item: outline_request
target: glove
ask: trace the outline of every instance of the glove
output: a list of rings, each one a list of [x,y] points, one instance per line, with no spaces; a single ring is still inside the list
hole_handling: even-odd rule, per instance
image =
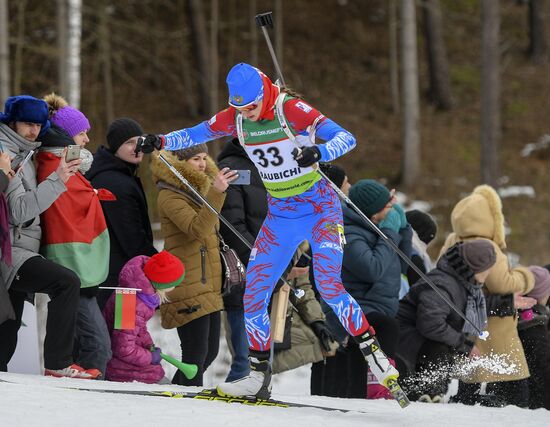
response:
[[[146,153],[150,153],[155,150],[161,150],[164,145],[164,139],[162,136],[149,134],[139,137],[134,151],[136,155],[140,152]]]
[[[151,364],[157,365],[160,364],[162,358],[161,357],[161,349],[158,347],[152,347],[151,350],[151,356],[152,356],[151,360]]]
[[[387,228],[397,233],[398,233],[401,227],[401,220],[400,215],[398,211],[392,207],[383,220],[378,224],[380,229]]]
[[[331,343],[336,341],[333,335],[326,325],[324,321],[315,321],[309,325],[315,334],[319,339],[322,348],[325,352],[329,353],[332,351],[331,347]]]
[[[406,228],[406,227],[408,223],[405,213],[402,207],[398,204],[394,204],[393,207],[399,214],[401,223],[400,225],[400,229]]]
[[[463,341],[455,350],[461,355],[468,356],[470,353],[474,345],[475,338],[471,336],[467,335],[465,335]]]
[[[293,157],[297,162],[300,167],[307,167],[311,166],[316,163],[321,159],[321,153],[318,147],[314,146],[306,147],[301,150],[299,148],[295,148],[292,152]]]
[[[102,188],[96,190],[96,194],[98,195],[98,199],[101,201],[116,201],[117,199],[115,195],[110,191],[106,189]]]

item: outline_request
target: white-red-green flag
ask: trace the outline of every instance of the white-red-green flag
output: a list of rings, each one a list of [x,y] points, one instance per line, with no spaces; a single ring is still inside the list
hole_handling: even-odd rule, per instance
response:
[[[114,329],[135,329],[136,309],[136,289],[123,289],[116,289],[115,302]]]

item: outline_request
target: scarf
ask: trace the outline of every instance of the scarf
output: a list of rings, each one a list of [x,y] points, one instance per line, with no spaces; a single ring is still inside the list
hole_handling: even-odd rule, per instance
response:
[[[485,297],[482,291],[483,284],[465,282],[465,287],[467,291],[467,298],[465,316],[480,330],[485,330],[487,323],[486,304]],[[473,328],[469,322],[465,322],[462,331],[466,334],[477,336],[479,332]]]
[[[137,295],[140,300],[146,305],[150,308],[154,309],[160,305],[160,296],[157,294],[145,294],[142,292],[138,292]]]
[[[1,258],[7,266],[12,266],[12,254],[10,237],[9,224],[9,212],[7,203],[5,195],[2,192],[0,195],[0,242]]]
[[[79,167],[79,172],[83,175],[90,169],[93,161],[93,154],[88,150],[82,147],[80,153],[80,158],[82,161]],[[40,151],[48,152],[54,154],[58,157],[61,157],[65,147],[56,147],[52,148],[48,147],[42,147]]]
[[[280,92],[280,88],[276,85],[272,83],[270,79],[265,74],[261,73],[261,78],[262,76],[264,90],[263,103],[262,110],[260,116],[260,120],[274,120],[275,106],[276,99]]]

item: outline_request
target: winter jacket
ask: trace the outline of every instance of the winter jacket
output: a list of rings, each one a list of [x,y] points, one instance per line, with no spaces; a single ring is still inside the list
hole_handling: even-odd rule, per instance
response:
[[[155,290],[143,272],[143,267],[150,257],[144,256],[137,256],[129,261],[123,268],[120,274],[118,286],[124,288],[136,288],[141,290],[136,297],[136,321],[135,328],[131,330],[124,330],[114,329],[116,293],[111,295],[103,310],[103,314],[111,337],[112,359],[108,362],[106,372],[106,379],[110,381],[126,382],[137,381],[148,383],[157,383],[164,377],[164,371],[160,364],[152,364],[152,353],[150,349],[154,345],[153,340],[147,329],[147,322],[154,314],[156,307],[152,307],[139,298],[140,294],[149,296],[155,294]]]
[[[125,162],[113,154],[106,148],[101,146],[94,156],[94,160],[90,169],[84,176],[90,181],[94,188],[104,188],[112,192],[117,200],[101,202],[109,233],[110,243],[110,252],[109,271],[107,279],[103,282],[102,286],[117,286],[119,272],[128,260],[138,255],[152,256],[157,252],[153,245],[153,238],[146,199],[140,179],[136,174],[136,166]]]
[[[153,157],[151,163],[152,178],[159,190],[157,202],[163,236],[165,240],[164,248],[176,256],[183,262],[186,271],[184,282],[168,294],[169,302],[161,305],[162,326],[168,329],[181,326],[195,319],[223,309],[221,293],[221,261],[219,251],[219,241],[216,231],[220,227],[217,215],[211,212],[209,208],[200,202],[168,168],[157,158]],[[208,156],[206,172],[195,171],[184,161],[180,160],[171,152],[162,152],[163,156],[184,176],[193,187],[197,189],[216,210],[220,210],[225,198],[225,193],[220,193],[211,184],[219,169]]]
[[[9,212],[10,236],[12,243],[12,266],[7,266],[4,262],[0,262],[0,270],[2,279],[9,289],[18,269],[31,257],[38,256],[41,237],[40,214],[50,207],[54,202],[66,189],[65,185],[55,171],[45,178],[41,183],[37,185],[35,167],[33,161],[28,161],[23,168],[10,182],[6,191],[6,195]],[[22,160],[30,150],[37,150],[41,142],[32,142],[25,139],[20,136],[5,124],[0,123],[0,149],[12,157],[12,162]]]
[[[226,198],[221,213],[241,234],[248,241],[253,244],[267,214],[267,193],[259,174],[254,164],[249,158],[237,139],[234,139],[226,143],[218,158],[218,165],[220,169],[228,167],[234,170],[251,170],[251,176],[250,185],[230,185],[226,191]],[[237,252],[239,258],[245,266],[249,263],[250,250],[231,230],[221,223],[220,232],[226,244]],[[225,309],[243,309],[242,293],[236,293],[224,298]]]
[[[409,292],[400,302],[397,317],[400,330],[397,353],[406,364],[410,371],[414,372],[417,362],[418,351],[427,340],[434,341],[445,344],[456,351],[468,352],[472,347],[466,343],[468,337],[462,332],[464,320],[421,278],[410,288]],[[429,272],[427,276],[437,288],[461,313],[465,314],[468,295],[468,286],[476,286],[475,278],[460,256],[458,256],[458,250],[451,250],[444,254],[438,261],[436,269]],[[469,270],[469,274],[463,273]]]
[[[46,258],[72,270],[80,277],[81,286],[89,296],[94,296],[98,287],[107,277],[109,266],[109,235],[105,219],[97,193],[86,178],[78,172],[66,182],[67,189],[41,216],[42,232],[42,243],[41,252]],[[59,166],[60,158],[52,152],[45,151],[42,146],[36,156],[37,164],[37,177],[39,183],[43,181]],[[57,140],[57,147],[64,147],[73,139],[62,130],[52,126],[45,135],[45,139],[50,139],[53,145]]]
[[[505,252],[506,246],[504,230],[504,220],[501,201],[495,190],[488,185],[482,185],[475,188],[472,194],[458,202],[451,214],[451,220],[453,231],[447,238],[441,250],[440,256],[457,242],[481,238],[489,239],[493,242],[496,254],[496,263],[485,282],[487,294],[508,294],[518,292],[526,294],[534,287],[534,278],[531,272],[525,267],[519,266],[511,269]],[[500,355],[508,360],[510,364],[517,366],[516,372],[512,374],[501,374],[480,368],[470,380],[475,383],[519,380],[529,377],[529,372],[523,349],[517,333],[517,316],[500,317],[491,315],[488,320],[487,328],[489,335],[487,341],[476,339],[476,344],[482,355]]]
[[[344,250],[342,269],[342,280],[345,288],[355,299],[365,313],[378,312],[394,318],[398,308],[398,297],[401,284],[401,274],[406,272],[406,265],[397,254],[376,232],[372,230],[357,213],[347,206],[343,206],[344,228],[346,243]],[[408,225],[397,233],[384,227],[383,232],[409,257],[411,252],[412,227]]]

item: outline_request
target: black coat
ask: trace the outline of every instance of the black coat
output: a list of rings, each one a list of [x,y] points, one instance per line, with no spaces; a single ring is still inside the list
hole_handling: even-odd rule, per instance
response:
[[[454,349],[465,349],[467,336],[462,332],[464,321],[440,296],[426,283],[421,279],[411,286],[409,293],[400,302],[397,317],[400,328],[400,332],[397,353],[411,371],[414,371],[417,360],[418,352],[427,339],[442,343]],[[459,272],[466,268],[461,258],[454,256],[448,251],[439,260],[436,268],[426,275],[444,296],[449,300],[464,314],[466,309],[468,293],[466,286],[467,279]],[[469,279],[471,283],[475,283],[474,277],[470,274]],[[451,263],[451,257],[455,261]]]
[[[218,165],[220,169],[228,167],[234,170],[251,170],[251,176],[250,185],[230,185],[226,191],[226,198],[221,213],[241,234],[248,241],[253,244],[267,214],[267,192],[254,164],[249,158],[237,139],[227,142],[218,157]],[[247,266],[250,254],[250,249],[227,227],[220,222],[220,232],[226,244],[235,250],[243,263]],[[237,295],[229,298],[224,298],[225,308],[242,308],[242,295]]]
[[[145,194],[140,180],[136,173],[137,166],[124,162],[102,146],[96,153],[91,168],[85,175],[95,188],[106,188],[116,196],[117,200],[113,201],[102,202],[102,206],[105,216],[109,232],[111,245],[109,274],[106,280],[101,286],[117,286],[119,272],[127,261],[138,255],[151,256],[158,252],[153,245],[153,237]],[[102,296],[110,293],[103,291],[98,299],[103,300]]]

